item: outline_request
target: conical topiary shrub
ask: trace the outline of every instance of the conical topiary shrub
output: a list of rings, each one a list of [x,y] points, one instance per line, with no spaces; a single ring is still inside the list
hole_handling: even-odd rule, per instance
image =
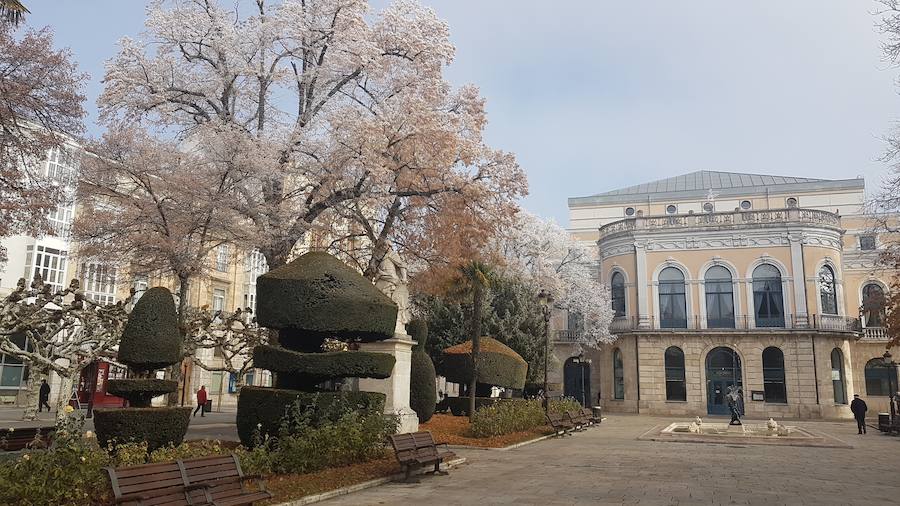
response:
[[[427,422],[433,416],[437,402],[436,387],[436,374],[434,365],[431,359],[425,351],[428,333],[427,323],[421,319],[413,319],[407,325],[407,333],[419,344],[412,350],[411,363],[410,390],[410,406],[416,413],[420,423]]]
[[[172,443],[176,445],[181,443],[186,432],[190,418],[191,408],[174,407],[150,408],[152,398],[175,391],[178,382],[153,378],[151,373],[180,361],[183,340],[178,327],[174,299],[168,289],[156,286],[146,291],[134,307],[125,326],[119,346],[118,360],[128,366],[133,378],[109,380],[108,391],[129,401],[129,408],[115,409],[98,408],[94,412],[94,422],[98,441],[104,446],[111,443],[134,441],[147,442],[150,450]]]
[[[323,352],[322,345],[327,338],[350,342],[371,342],[393,338],[397,316],[397,306],[368,280],[336,258],[324,252],[310,252],[257,278],[257,320],[261,326],[279,330],[278,346],[268,345],[256,347],[253,354],[255,366],[276,373],[275,388],[243,386],[238,402],[237,425],[241,442],[247,446],[254,444],[254,432],[276,436],[285,409],[296,401],[309,405],[312,413],[327,411],[315,407],[334,402],[335,397],[343,397],[360,409],[383,411],[385,398],[381,393],[328,391],[321,385],[329,380],[351,377],[384,379],[391,376],[395,360],[390,354],[353,351]]]

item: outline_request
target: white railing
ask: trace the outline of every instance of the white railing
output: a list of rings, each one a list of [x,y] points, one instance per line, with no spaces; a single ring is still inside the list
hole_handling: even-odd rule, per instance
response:
[[[886,342],[890,340],[886,328],[882,327],[864,327],[862,335],[860,339],[862,341],[867,341]]]
[[[761,224],[788,223],[840,227],[840,218],[837,214],[825,211],[810,209],[791,208],[785,209],[684,214],[659,216],[639,216],[613,222],[600,227],[600,237],[620,232],[628,231],[706,227],[741,226]]]

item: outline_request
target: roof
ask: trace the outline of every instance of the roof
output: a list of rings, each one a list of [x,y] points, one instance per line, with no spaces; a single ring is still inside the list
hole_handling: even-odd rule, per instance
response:
[[[831,180],[812,178],[702,170],[627,187],[585,197],[569,198],[569,205],[578,205],[641,200],[647,196],[664,194],[668,197],[682,198],[706,196],[711,190],[719,196],[744,195],[760,192],[780,193],[829,188],[864,189],[864,179]]]

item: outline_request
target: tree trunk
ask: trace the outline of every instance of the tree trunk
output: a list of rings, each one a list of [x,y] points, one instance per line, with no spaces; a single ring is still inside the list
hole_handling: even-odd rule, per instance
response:
[[[37,414],[40,386],[41,384],[40,379],[47,379],[47,373],[43,371],[38,371],[32,368],[31,372],[26,383],[26,387],[25,408],[22,417],[22,421],[32,421],[37,418]]]
[[[478,374],[478,357],[480,350],[481,321],[483,300],[483,287],[479,281],[475,280],[473,295],[472,321],[471,325],[472,337],[472,351],[471,355],[472,365],[472,378],[470,382],[469,393],[470,397],[469,406],[469,419],[471,424],[474,417],[476,406],[476,389]]]
[[[65,415],[64,408],[68,405],[73,387],[73,381],[71,376],[64,376],[60,375],[60,385],[56,404],[57,418],[58,419]]]
[[[178,322],[179,330],[182,334],[182,338],[185,338],[186,331],[185,327],[186,311],[188,306],[188,302],[190,283],[190,276],[186,275],[178,275],[179,283],[178,293],[179,297],[178,306]],[[170,406],[184,405],[181,394],[183,377],[182,372],[183,360],[167,368],[167,377],[172,380],[178,382],[179,386],[174,392],[167,394],[167,405]]]

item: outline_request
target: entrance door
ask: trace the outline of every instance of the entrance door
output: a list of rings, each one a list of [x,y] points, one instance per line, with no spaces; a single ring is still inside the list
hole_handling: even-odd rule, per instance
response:
[[[574,356],[566,361],[564,368],[564,395],[575,399],[584,406],[591,406],[590,380],[590,362],[582,361]]]
[[[708,413],[712,415],[725,415],[729,414],[726,396],[729,386],[735,386],[742,387],[742,374],[739,356],[731,348],[723,347],[714,348],[707,356],[706,363],[707,391],[707,400]]]

